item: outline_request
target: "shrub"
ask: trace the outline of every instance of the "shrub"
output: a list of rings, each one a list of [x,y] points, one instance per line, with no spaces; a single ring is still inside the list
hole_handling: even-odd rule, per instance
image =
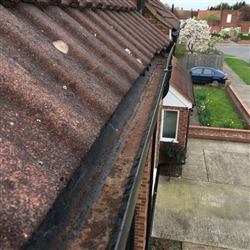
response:
[[[185,148],[182,147],[179,143],[169,142],[164,142],[161,146],[160,148],[160,152],[167,162],[168,163],[172,164],[176,164],[180,163],[185,159],[186,153]]]
[[[242,40],[250,40],[250,33],[245,33],[242,32],[238,33],[238,38],[240,38]]]

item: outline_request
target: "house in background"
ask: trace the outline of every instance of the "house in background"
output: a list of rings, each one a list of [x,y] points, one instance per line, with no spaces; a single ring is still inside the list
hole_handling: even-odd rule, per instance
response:
[[[219,33],[221,29],[220,21],[221,19],[221,11],[217,10],[199,10],[198,13],[198,18],[207,20],[207,22],[210,27],[210,33]]]
[[[188,10],[183,10],[183,8],[181,8],[181,10],[174,9],[174,13],[176,17],[180,20],[181,24],[180,22],[180,27],[182,27],[185,22],[186,24],[186,20],[189,18],[197,17],[198,13],[198,11]]]
[[[223,29],[229,30],[231,28],[236,28],[241,32],[245,33],[249,33],[250,29],[250,21],[240,21],[239,19],[240,11],[238,10],[199,10],[198,13],[198,18],[207,20],[209,26],[211,27],[210,32],[213,33],[218,33]]]

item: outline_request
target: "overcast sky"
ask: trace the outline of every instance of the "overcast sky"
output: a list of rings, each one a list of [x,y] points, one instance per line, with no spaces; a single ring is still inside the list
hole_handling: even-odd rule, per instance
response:
[[[161,2],[165,4],[166,2],[171,8],[173,3],[176,9],[176,7],[179,7],[180,9],[182,8],[185,10],[192,10],[190,9],[196,10],[200,9],[201,10],[207,10],[208,7],[211,7],[216,6],[222,2],[225,2],[229,4],[230,6],[233,5],[238,2],[245,1],[243,0],[229,0],[225,1],[221,0],[211,0],[207,1],[199,0],[189,0],[191,1],[185,0],[160,0]],[[250,2],[248,1],[250,0],[245,0],[246,3]]]

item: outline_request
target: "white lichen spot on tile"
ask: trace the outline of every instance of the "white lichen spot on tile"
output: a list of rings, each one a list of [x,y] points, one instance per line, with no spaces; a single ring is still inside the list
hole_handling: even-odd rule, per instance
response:
[[[55,47],[56,48],[60,51],[65,54],[67,54],[69,50],[69,47],[64,41],[60,40],[56,40],[58,41],[54,41],[53,44]]]

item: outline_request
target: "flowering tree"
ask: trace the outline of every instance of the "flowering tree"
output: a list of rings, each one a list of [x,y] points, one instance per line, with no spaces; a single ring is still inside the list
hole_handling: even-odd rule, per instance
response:
[[[200,20],[198,21],[194,19],[196,18],[189,18],[186,23],[184,27],[180,30],[179,41],[180,44],[186,44],[186,48],[193,54],[194,52],[198,51],[202,52],[209,43],[210,41],[210,28],[206,21],[204,20]]]

